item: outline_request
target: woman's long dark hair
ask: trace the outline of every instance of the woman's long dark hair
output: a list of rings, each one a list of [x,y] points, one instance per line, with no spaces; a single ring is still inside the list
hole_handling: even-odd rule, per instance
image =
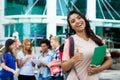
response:
[[[11,54],[14,58],[16,60],[15,54],[13,52],[11,48],[10,50],[10,46],[4,46],[6,47],[2,50],[2,54],[0,55],[3,59],[3,54],[7,52],[10,52]]]
[[[96,44],[100,46],[103,45],[102,40],[97,37],[91,29],[90,26],[89,21],[85,18],[86,17],[79,12],[75,11],[70,11],[67,18],[67,21],[70,28],[70,32],[74,34],[76,33],[75,30],[73,30],[69,21],[70,16],[73,14],[77,14],[81,16],[85,21],[86,25],[85,29],[87,36],[93,40]]]

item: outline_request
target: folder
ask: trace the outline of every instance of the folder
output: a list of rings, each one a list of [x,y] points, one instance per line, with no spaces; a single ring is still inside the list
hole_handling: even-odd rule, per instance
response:
[[[99,46],[94,49],[94,53],[92,58],[91,65],[98,66],[99,66],[103,63],[106,53],[107,45],[102,45],[104,46]]]
[[[58,66],[53,66],[51,67],[50,68],[51,74],[54,75],[61,71],[60,67]],[[53,62],[49,62],[52,63],[56,63],[58,61],[56,60],[51,61]]]
[[[37,65],[40,65],[40,59],[32,59],[32,62]]]

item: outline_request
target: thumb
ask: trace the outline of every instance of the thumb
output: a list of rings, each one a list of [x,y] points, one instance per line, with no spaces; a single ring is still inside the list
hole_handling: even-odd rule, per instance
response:
[[[79,53],[78,47],[76,50],[76,53]]]

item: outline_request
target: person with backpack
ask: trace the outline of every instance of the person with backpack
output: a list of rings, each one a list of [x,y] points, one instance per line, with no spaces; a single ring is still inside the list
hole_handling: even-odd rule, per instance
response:
[[[54,66],[60,67],[60,70],[57,72],[53,74],[52,75],[51,80],[63,80],[63,75],[61,67],[61,64],[59,50],[60,45],[59,42],[59,37],[58,36],[55,36],[51,37],[50,43],[54,53],[53,57],[54,55],[53,62],[55,60],[57,61],[53,63],[49,63],[48,66],[50,69],[53,65]]]
[[[74,11],[70,11],[70,12],[67,17],[68,24],[70,28],[71,32],[72,33],[74,34],[70,37],[72,37],[74,41],[74,45],[70,44],[69,46],[69,39],[66,39],[64,46],[63,54],[62,59],[62,68],[64,72],[71,70],[70,71],[70,72],[66,80],[99,80],[99,73],[104,70],[108,68],[112,65],[112,60],[111,56],[109,52],[106,52],[105,59],[102,65],[100,66],[90,66],[91,64],[91,62],[93,54],[95,47],[100,46],[104,45],[103,44],[102,40],[94,34],[90,27],[90,25],[88,21],[85,17],[85,16],[80,13],[81,12]],[[74,50],[73,52],[74,54],[71,58],[69,53],[70,52],[68,52],[70,48],[67,47],[70,46],[68,47],[74,46]]]
[[[14,43],[15,41],[11,39],[7,39],[5,43],[5,47],[3,51],[3,52],[0,57],[1,57],[1,64],[0,64],[2,68],[2,70],[0,72],[0,80],[14,80],[14,75],[16,75],[17,77],[18,73],[16,69],[16,60],[15,56],[13,52],[14,47],[15,49],[15,44]]]

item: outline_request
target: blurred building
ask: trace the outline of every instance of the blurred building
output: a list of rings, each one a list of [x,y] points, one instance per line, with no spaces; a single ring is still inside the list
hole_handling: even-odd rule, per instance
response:
[[[19,38],[21,41],[26,38],[32,38],[36,37],[40,38],[42,37],[49,38],[50,34],[55,35],[60,35],[58,36],[66,35],[66,32],[69,32],[68,28],[66,18],[67,15],[70,10],[76,10],[82,12],[87,18],[90,21],[91,27],[96,34],[101,36],[105,38],[109,47],[118,48],[120,48],[120,35],[116,35],[120,33],[120,7],[119,9],[120,0],[0,0],[0,38],[11,37],[15,29],[19,34]]]

